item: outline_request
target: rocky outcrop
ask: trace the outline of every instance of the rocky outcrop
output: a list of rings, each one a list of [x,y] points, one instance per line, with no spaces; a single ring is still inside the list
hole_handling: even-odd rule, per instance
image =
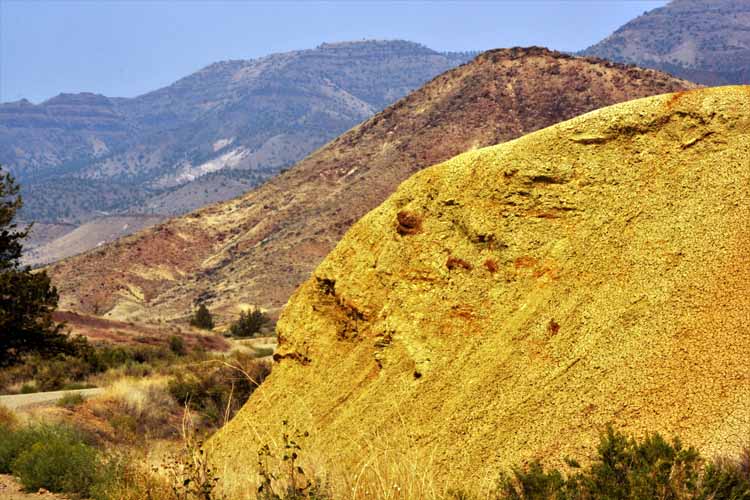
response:
[[[708,455],[733,452],[746,442],[750,421],[750,322],[750,239],[750,87],[725,87],[672,94],[628,102],[593,112],[505,144],[469,152],[413,175],[386,201],[358,221],[292,297],[279,322],[280,344],[273,372],[236,417],[210,442],[209,451],[228,490],[238,492],[251,485],[258,446],[279,439],[282,420],[312,436],[303,444],[319,471],[363,471],[379,457],[395,467],[401,460],[448,483],[477,485],[500,470],[536,457],[552,463],[570,457],[584,462],[606,424],[633,434],[658,431],[668,436],[678,435]]]

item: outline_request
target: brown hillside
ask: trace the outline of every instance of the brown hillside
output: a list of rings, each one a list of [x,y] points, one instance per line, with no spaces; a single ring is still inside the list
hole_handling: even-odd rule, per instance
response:
[[[195,299],[206,300],[210,307],[234,313],[242,303],[280,307],[355,221],[390,195],[398,184],[415,172],[467,150],[496,144],[613,103],[695,86],[662,73],[591,59],[577,58],[540,48],[495,50],[483,54],[470,63],[439,76],[419,90],[320,149],[282,175],[242,197],[207,208],[52,267],[52,275],[62,294],[61,307],[85,312],[106,311],[115,319],[180,318],[188,313]]]
[[[505,144],[463,154],[412,176],[387,201],[359,221],[291,298],[279,321],[280,346],[272,376],[210,444],[219,474],[236,499],[253,486],[257,444],[279,442],[281,419],[312,435],[302,446],[315,460],[319,474],[340,466],[351,478],[379,460],[434,474],[438,481],[478,485],[504,468],[535,457],[555,462],[567,456],[584,461],[607,423],[634,435],[652,431],[679,436],[708,454],[734,451],[750,439],[750,254],[750,87],[722,87],[643,99],[602,109]]]

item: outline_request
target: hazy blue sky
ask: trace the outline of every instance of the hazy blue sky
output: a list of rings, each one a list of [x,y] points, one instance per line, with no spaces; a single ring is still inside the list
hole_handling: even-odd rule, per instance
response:
[[[27,98],[36,103],[62,92],[92,91],[110,96],[134,96],[160,87],[218,60],[252,58],[276,52],[314,47],[322,42],[369,38],[406,39],[422,43],[437,50],[477,50],[511,46],[542,45],[566,51],[580,50],[596,42],[633,17],[668,2],[627,0],[531,1],[327,1],[130,1],[0,0],[0,102]]]

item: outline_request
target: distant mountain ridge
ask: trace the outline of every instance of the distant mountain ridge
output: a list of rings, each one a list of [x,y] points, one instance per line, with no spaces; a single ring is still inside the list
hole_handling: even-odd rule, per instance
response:
[[[221,196],[226,179],[214,174],[212,184],[203,186],[206,196],[186,200],[178,188],[206,175],[228,169],[241,173],[232,176],[230,196],[253,187],[442,72],[468,60],[472,54],[442,54],[415,43],[403,41],[362,41],[322,44],[318,48],[271,55],[257,59],[228,61],[212,64],[164,88],[133,98],[110,98],[92,93],[62,94],[37,105],[24,100],[0,105],[0,163],[10,168],[22,183],[26,196],[25,218],[53,222],[81,223],[108,213],[182,213]],[[77,193],[74,186],[83,179],[90,188]]]
[[[625,24],[604,40],[583,51],[581,55],[590,55],[662,70],[686,79],[707,85],[720,85],[750,83],[750,3],[746,0],[675,0],[663,7],[651,10]]]

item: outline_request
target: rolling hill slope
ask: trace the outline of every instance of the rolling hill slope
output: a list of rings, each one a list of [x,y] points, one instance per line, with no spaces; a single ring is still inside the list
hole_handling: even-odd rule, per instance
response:
[[[280,307],[355,221],[390,195],[401,182],[417,171],[464,151],[499,143],[597,108],[629,99],[696,87],[692,84],[658,72],[591,59],[577,58],[539,48],[490,50],[470,63],[445,73],[376,116],[332,141],[280,176],[241,197],[200,210],[99,249],[54,265],[49,271],[61,294],[61,307],[88,313],[98,310],[115,319],[184,318],[198,300],[225,314],[236,314],[241,306],[252,304],[273,308]]]

